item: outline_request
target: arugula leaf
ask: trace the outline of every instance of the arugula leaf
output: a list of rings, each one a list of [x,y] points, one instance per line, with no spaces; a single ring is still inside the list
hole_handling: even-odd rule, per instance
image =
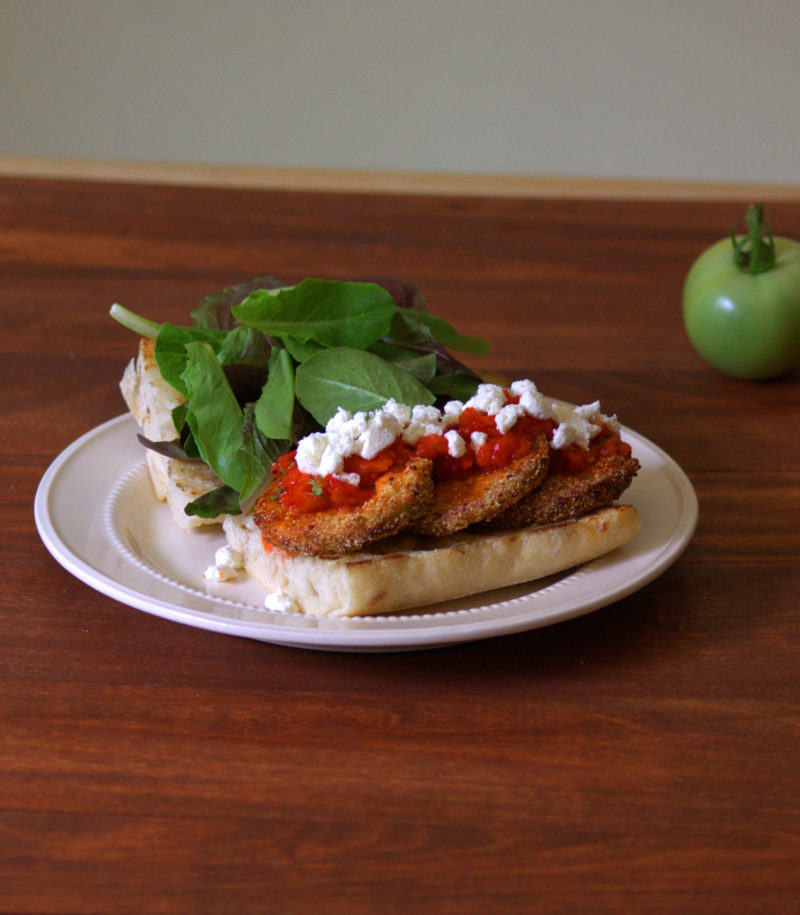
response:
[[[225,341],[226,332],[219,330],[183,327],[166,323],[161,325],[155,344],[155,358],[162,378],[169,384],[186,397],[187,389],[183,376],[187,363],[188,346],[194,342],[209,343],[215,352],[219,350]]]
[[[489,355],[490,345],[486,339],[461,334],[451,325],[443,319],[424,311],[400,307],[392,323],[390,338],[410,344],[434,340],[451,349],[476,355]]]
[[[252,328],[244,326],[237,326],[225,335],[217,352],[218,360],[224,364],[230,364],[236,362],[258,367],[266,368],[269,361],[271,346],[266,337],[258,331]]]
[[[434,352],[420,356],[395,362],[396,367],[410,373],[426,386],[430,386],[436,374],[437,366],[437,358]]]
[[[179,440],[171,441],[154,441],[147,438],[142,433],[137,433],[137,438],[139,442],[147,448],[157,453],[167,457],[182,461],[188,461],[192,459]]]
[[[280,288],[283,284],[272,276],[254,278],[253,280],[224,289],[203,298],[198,306],[191,313],[194,322],[194,326],[226,331],[233,329],[235,325],[235,320],[231,311],[232,307],[239,304],[254,290]]]
[[[250,403],[245,407],[241,432],[242,440],[241,450],[242,470],[242,477],[239,494],[239,501],[243,512],[248,510],[254,500],[265,487],[270,478],[270,468],[279,455],[288,449],[288,443],[284,444],[266,436],[258,428],[255,417],[255,404]]]
[[[203,459],[226,486],[236,493],[239,505],[244,505],[259,492],[268,476],[271,465],[284,449],[284,445],[266,436],[258,429],[255,419],[255,404],[251,403],[241,409],[210,344],[200,342],[193,342],[187,345],[187,365],[182,378],[188,390],[186,420]],[[203,511],[213,511],[209,506],[204,506]]]
[[[378,410],[390,398],[409,405],[432,404],[436,398],[424,385],[410,374],[372,353],[347,347],[324,350],[298,367],[296,372],[295,389],[297,398],[320,425],[324,426],[340,407],[351,412]]]
[[[412,281],[396,276],[376,274],[378,275],[362,275],[347,277],[347,280],[355,282],[372,282],[384,288],[392,297],[396,305],[426,311],[425,298],[417,284]]]
[[[243,471],[241,458],[243,414],[212,348],[208,343],[192,342],[186,345],[187,363],[182,377],[187,393],[187,421],[203,459],[223,482],[240,492],[242,487]]]
[[[398,368],[408,372],[426,385],[432,381],[436,373],[437,367],[437,358],[435,352],[419,355],[414,351],[403,347],[396,346],[379,341],[371,346],[368,351],[392,363]]]
[[[269,469],[281,450],[274,447],[275,443],[269,442],[260,437],[251,419],[248,419],[246,409],[243,433],[245,460],[245,475],[242,496],[232,487],[225,484],[199,497],[186,505],[184,510],[187,515],[211,519],[227,514],[233,515],[250,510],[254,501],[270,480]]]
[[[201,459],[198,447],[190,430],[186,422],[186,417],[188,409],[185,401],[173,408],[172,413],[173,424],[179,433],[179,447],[183,450],[184,460]]]
[[[326,347],[321,344],[311,340],[307,341],[301,341],[291,336],[287,335],[282,338],[283,343],[294,360],[299,363],[303,362],[315,355]]]
[[[447,398],[465,401],[474,395],[480,382],[480,378],[470,371],[457,370],[453,372],[438,375],[428,383],[429,389],[440,398]]]
[[[236,515],[240,513],[240,506],[237,492],[229,486],[223,485],[199,497],[186,505],[184,510],[187,515],[210,519],[216,518],[224,514]]]
[[[270,291],[255,291],[240,305],[233,307],[232,312],[236,319],[273,337],[291,336],[302,342],[313,341],[327,347],[351,347],[355,349],[365,349],[387,333],[396,310],[392,297],[386,290],[374,284],[307,279],[296,286]]]
[[[267,438],[291,441],[293,437],[293,423],[295,404],[295,371],[291,356],[286,349],[275,347],[270,358],[268,379],[255,405],[255,421],[258,428]]]

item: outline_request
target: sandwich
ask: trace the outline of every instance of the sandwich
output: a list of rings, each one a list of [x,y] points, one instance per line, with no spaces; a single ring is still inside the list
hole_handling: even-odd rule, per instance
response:
[[[294,287],[262,278],[208,297],[192,313],[191,327],[155,324],[114,305],[112,315],[140,335],[139,350],[124,371],[120,390],[138,426],[156,499],[167,504],[177,525],[186,530],[211,524],[220,525],[227,541],[204,574],[215,583],[245,573],[264,586],[266,606],[272,610],[338,617],[392,613],[546,577],[580,565],[616,549],[635,537],[641,525],[635,507],[617,502],[640,469],[615,417],[604,414],[597,402],[575,408],[546,398],[528,378],[509,382],[482,378],[453,356],[453,351],[486,354],[487,341],[463,335],[428,311],[415,285],[382,279],[352,281],[306,280]]]

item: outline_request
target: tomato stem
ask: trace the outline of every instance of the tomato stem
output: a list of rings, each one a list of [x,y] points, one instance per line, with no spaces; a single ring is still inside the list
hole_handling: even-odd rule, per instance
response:
[[[734,260],[739,269],[752,275],[758,274],[773,269],[775,265],[775,243],[771,232],[764,222],[762,204],[756,204],[749,207],[746,214],[746,221],[748,228],[748,233],[737,240],[734,230],[731,228],[731,238],[734,249]]]

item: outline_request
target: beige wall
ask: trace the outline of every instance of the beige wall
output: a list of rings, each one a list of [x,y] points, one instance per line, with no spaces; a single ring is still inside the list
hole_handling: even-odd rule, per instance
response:
[[[334,0],[225,0],[141,0],[0,0],[0,154],[218,163],[783,182],[800,182],[800,0],[529,0],[366,0],[357,3]]]

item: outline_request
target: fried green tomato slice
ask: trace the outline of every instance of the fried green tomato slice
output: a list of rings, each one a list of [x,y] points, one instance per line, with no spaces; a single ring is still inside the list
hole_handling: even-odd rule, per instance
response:
[[[561,474],[548,474],[540,485],[512,506],[499,513],[482,526],[491,529],[508,529],[557,523],[580,517],[594,510],[610,504],[620,497],[628,487],[639,470],[639,462],[635,458],[618,455],[612,455],[602,458],[585,470],[573,475]]]
[[[304,512],[284,507],[269,488],[255,504],[254,518],[264,540],[272,546],[288,552],[327,558],[331,558],[360,549],[371,542],[388,537],[405,529],[414,519],[427,510],[433,499],[432,462],[415,456],[400,468],[389,471],[376,480],[374,494],[359,506],[338,506],[315,512]]]
[[[531,450],[525,455],[498,469],[474,473],[468,477],[437,482],[434,488],[433,502],[427,511],[409,526],[410,532],[433,536],[443,536],[457,532],[474,524],[488,520],[508,509],[536,487],[545,476],[549,461],[549,446],[545,435],[540,435],[533,440]]]

